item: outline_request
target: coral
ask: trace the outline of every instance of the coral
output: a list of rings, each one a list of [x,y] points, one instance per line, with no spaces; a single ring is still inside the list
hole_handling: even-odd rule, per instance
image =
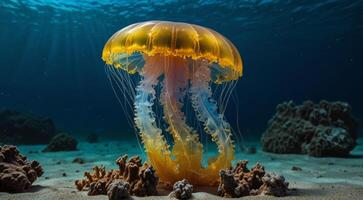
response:
[[[267,195],[282,196],[286,195],[288,183],[284,182],[284,178],[281,176],[272,176],[266,173],[263,166],[258,163],[250,170],[247,167],[248,161],[244,160],[238,162],[235,168],[228,169],[224,169],[220,171],[220,183],[218,188],[218,192],[220,196],[225,197],[234,198],[246,196],[251,195],[266,194]],[[274,181],[281,181],[277,183]]]
[[[358,123],[352,115],[352,110],[349,104],[342,102],[328,102],[323,100],[318,105],[310,101],[306,101],[301,105],[295,105],[292,101],[283,103],[277,106],[275,115],[268,121],[268,127],[262,136],[261,140],[262,146],[264,151],[276,153],[284,153],[307,154],[311,156],[346,156],[356,145]]]
[[[52,139],[45,149],[44,148],[43,152],[49,152],[66,151],[72,151],[77,150],[77,146],[78,144],[77,140],[68,134],[66,133],[60,133],[55,136]]]
[[[113,200],[126,199],[130,196],[129,193],[130,185],[126,181],[119,179],[115,179],[108,185],[107,190],[107,194],[109,198],[109,200]]]
[[[2,109],[4,110],[0,110],[0,143],[15,144],[45,144],[49,142],[52,137],[56,134],[56,129],[54,124],[52,120],[48,118],[42,118],[19,112],[7,109]]]
[[[186,200],[191,198],[192,197],[193,187],[186,179],[183,179],[183,180],[175,182],[173,186],[173,190],[169,195],[169,197],[174,198],[176,198],[182,200]]]
[[[92,133],[88,135],[86,139],[87,142],[90,143],[98,143],[99,141],[98,135],[94,133]]]
[[[112,170],[107,172],[104,167],[95,166],[93,169],[93,174],[89,172],[85,172],[85,179],[81,180],[77,180],[75,183],[79,191],[88,191],[88,195],[94,195],[107,194],[109,189],[116,187],[116,186],[111,187],[110,184],[115,180],[122,180],[128,183],[129,186],[128,189],[129,194],[139,196],[147,196],[156,195],[157,193],[156,187],[158,183],[158,179],[153,168],[145,163],[143,165],[140,157],[136,156],[131,158],[127,161],[128,157],[129,156],[125,155],[116,160],[116,164],[119,166],[119,170]]]
[[[288,182],[285,182],[285,178],[283,176],[275,174],[272,174],[266,173],[262,178],[263,183],[261,187],[258,190],[258,194],[263,195],[271,195],[281,197],[281,196],[285,196],[287,195],[288,187]]]
[[[9,192],[14,193],[23,192],[30,187],[33,182],[39,177],[43,174],[43,169],[37,161],[28,161],[26,157],[21,154],[15,146],[10,146],[6,145],[1,147],[0,148],[0,192]]]

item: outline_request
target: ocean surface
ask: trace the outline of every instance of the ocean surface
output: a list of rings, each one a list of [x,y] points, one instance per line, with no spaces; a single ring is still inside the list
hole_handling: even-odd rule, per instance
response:
[[[113,93],[104,71],[105,65],[101,59],[103,46],[110,36],[123,27],[133,23],[151,20],[164,20],[186,22],[209,27],[229,38],[238,48],[244,62],[244,74],[236,86],[234,95],[239,105],[231,104],[227,109],[226,116],[234,128],[238,124],[244,138],[258,138],[265,129],[268,119],[273,115],[276,105],[284,101],[292,100],[299,104],[306,100],[319,101],[323,99],[331,101],[346,101],[352,105],[354,115],[363,123],[363,1],[343,0],[300,1],[284,0],[201,1],[138,1],[116,0],[0,0],[0,107],[9,108],[38,115],[52,117],[58,128],[74,134],[91,131],[104,134],[113,133],[124,136],[134,136],[133,129],[127,124],[124,114]]]

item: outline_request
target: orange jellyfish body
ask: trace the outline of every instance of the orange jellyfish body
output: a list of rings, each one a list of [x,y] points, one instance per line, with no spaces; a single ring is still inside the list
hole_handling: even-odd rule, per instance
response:
[[[227,39],[213,30],[192,24],[161,21],[149,21],[128,26],[115,33],[108,41],[103,49],[102,58],[110,67],[118,71],[125,71],[131,74],[136,73],[140,74],[142,78],[137,87],[134,99],[135,124],[139,131],[148,157],[148,162],[156,169],[161,181],[173,183],[185,178],[195,185],[217,185],[219,169],[230,167],[235,154],[230,125],[226,121],[222,113],[218,111],[218,105],[212,98],[213,91],[210,86],[212,82],[219,84],[238,79],[242,74],[242,60],[236,47]],[[185,114],[183,110],[184,101],[187,93],[198,120],[204,127],[204,131],[212,136],[217,145],[219,155],[208,160],[208,166],[202,167],[203,147],[199,140],[196,130],[187,123]],[[156,122],[162,118],[168,126],[165,131],[172,135],[174,143],[171,149]],[[163,116],[153,111],[154,102],[157,97],[163,109]],[[158,84],[162,84],[162,91],[158,98],[155,88]],[[123,82],[122,78],[116,80]]]

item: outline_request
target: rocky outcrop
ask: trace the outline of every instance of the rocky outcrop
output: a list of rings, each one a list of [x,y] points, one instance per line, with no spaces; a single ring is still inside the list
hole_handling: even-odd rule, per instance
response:
[[[128,185],[121,183],[117,184],[118,187],[128,188],[128,192],[130,195],[143,196],[148,196],[157,195],[157,191],[156,187],[158,183],[158,178],[156,174],[154,169],[146,163],[142,164],[141,160],[138,156],[128,159],[127,155],[117,158],[116,162],[119,167],[119,170],[111,170],[107,172],[103,166],[95,166],[93,169],[93,173],[85,172],[85,179],[75,181],[78,191],[88,191],[88,195],[96,195],[112,193],[111,189],[114,190],[119,190],[119,188],[114,188],[117,186],[111,186],[112,182],[113,184],[115,180],[121,180],[127,183]]]
[[[291,101],[277,105],[275,116],[268,121],[268,127],[262,136],[261,141],[262,147],[264,151],[268,152],[288,154],[307,154],[311,156],[347,156],[351,150],[355,147],[357,135],[357,122],[352,115],[352,110],[349,104],[342,102],[333,102],[321,101],[318,105],[308,100],[301,105],[296,105]]]
[[[32,184],[35,180],[43,174],[43,169],[37,161],[28,161],[26,157],[20,154],[18,150],[15,146],[10,146],[6,145],[0,147],[0,192],[17,193],[26,191]]]
[[[288,188],[288,184],[285,180],[283,176],[273,174],[273,175],[266,173],[263,166],[257,163],[250,171],[247,167],[248,161],[244,160],[238,162],[235,168],[231,169],[225,169],[220,171],[220,183],[218,188],[218,192],[220,196],[224,197],[233,198],[237,198],[245,196],[254,195],[264,195],[283,196],[287,195]]]
[[[7,144],[47,144],[50,140],[56,133],[56,129],[54,124],[52,120],[48,118],[42,118],[19,112],[12,110],[6,109],[2,109],[0,112],[0,143]]]
[[[49,152],[66,151],[73,151],[77,150],[77,146],[78,144],[77,140],[68,134],[66,133],[59,133],[51,139],[50,143],[47,146],[43,151],[44,152]]]

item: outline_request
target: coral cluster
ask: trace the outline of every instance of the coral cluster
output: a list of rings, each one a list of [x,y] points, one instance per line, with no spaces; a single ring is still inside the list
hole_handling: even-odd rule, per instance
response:
[[[141,160],[138,156],[130,158],[127,162],[128,157],[126,155],[117,159],[116,162],[119,167],[119,170],[112,170],[107,172],[104,167],[95,166],[93,169],[93,173],[85,172],[85,179],[81,180],[77,180],[75,183],[79,191],[88,191],[88,195],[94,195],[107,194],[109,197],[120,196],[134,195],[139,196],[147,196],[156,195],[157,193],[156,187],[158,183],[158,178],[153,168],[145,163],[143,165]],[[129,190],[127,195],[125,189]]]
[[[226,169],[220,171],[220,184],[218,188],[218,192],[220,196],[225,197],[234,198],[246,196],[251,195],[264,195],[283,196],[287,195],[288,188],[288,184],[282,176],[274,175],[269,174],[265,172],[264,167],[257,163],[250,171],[247,167],[248,161],[244,160],[237,163],[236,167],[232,169]]]
[[[267,129],[264,133],[261,140],[262,146],[264,151],[276,153],[286,153],[307,154],[313,156],[346,156],[356,146],[357,128],[357,123],[352,114],[351,108],[349,104],[342,102],[333,102],[321,101],[318,105],[308,100],[301,105],[296,105],[291,101],[277,105],[276,114],[269,120]]]
[[[45,144],[49,142],[52,137],[56,134],[56,129],[54,124],[51,119],[47,118],[41,118],[11,110],[7,109],[2,109],[4,110],[0,110],[0,143],[15,144]]]
[[[19,153],[18,149],[14,146],[4,145],[6,146],[0,146],[0,192],[9,192],[13,193],[22,192],[29,188],[34,181],[43,174],[43,169],[37,161],[28,161],[26,157]]]
[[[43,151],[44,152],[49,152],[66,151],[72,151],[77,150],[77,146],[78,144],[77,140],[68,134],[66,133],[59,133],[52,138],[50,142],[47,146]]]
[[[170,198],[174,198],[182,200],[186,200],[191,198],[192,197],[193,187],[186,179],[183,179],[183,180],[175,182],[173,186],[173,190],[169,195]]]

